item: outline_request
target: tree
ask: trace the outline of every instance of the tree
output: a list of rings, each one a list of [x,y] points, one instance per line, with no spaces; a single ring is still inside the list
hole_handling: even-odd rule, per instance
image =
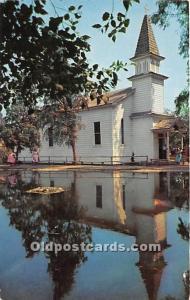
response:
[[[130,23],[130,20],[127,15],[127,12],[134,2],[139,3],[140,3],[140,0],[123,0],[122,3],[123,3],[124,11],[118,11],[120,12],[115,11],[114,6],[114,0],[112,3],[112,8],[110,12],[107,11],[103,13],[102,17],[101,24],[94,24],[93,27],[98,29],[103,33],[107,34],[108,37],[112,39],[113,42],[115,42],[117,37],[118,33],[126,33],[128,27]]]
[[[116,86],[118,79],[117,72],[121,69],[126,69],[126,64],[119,61],[114,63],[106,69],[99,68],[98,64],[90,65],[87,59],[86,54],[90,51],[89,36],[85,35],[80,35],[77,30],[77,26],[82,15],[82,5],[76,7],[72,5],[68,7],[64,13],[60,16],[55,5],[52,0],[48,0],[54,11],[54,16],[50,16],[46,9],[47,0],[37,0],[33,1],[29,4],[17,0],[11,1],[7,0],[0,4],[0,36],[1,40],[0,51],[0,76],[1,80],[0,91],[0,110],[3,106],[8,111],[15,109],[12,105],[17,104],[18,95],[30,112],[36,109],[36,105],[40,102],[42,107],[40,116],[43,126],[48,126],[54,129],[54,140],[59,144],[65,142],[72,147],[73,153],[73,160],[76,161],[76,151],[75,146],[77,129],[79,129],[79,121],[75,115],[77,109],[86,108],[86,97],[96,98],[101,101],[105,92]],[[112,9],[112,13],[105,12],[102,17],[102,23],[101,33],[106,32],[111,39],[115,41],[117,32],[125,33],[129,23],[127,16],[127,12],[133,2],[140,2],[137,0],[123,0],[124,14],[120,12],[116,13]],[[13,146],[15,140],[23,139],[23,135],[11,129],[9,124],[5,133],[9,135],[11,147]],[[24,146],[28,146],[27,142],[22,140],[17,147],[18,153]],[[56,114],[52,110],[47,115],[47,107],[51,107],[56,110]],[[96,23],[93,27],[99,29],[101,25]],[[58,112],[61,108],[62,113]]]
[[[39,116],[41,128],[43,128],[43,133],[47,140],[51,132],[54,143],[61,145],[65,144],[71,146],[73,154],[73,162],[76,163],[77,159],[76,146],[77,132],[81,129],[82,125],[80,121],[80,118],[77,113],[78,109],[77,107],[68,108],[66,104],[65,106],[61,105],[55,106],[48,105],[44,107]]]
[[[170,25],[170,19],[174,18],[178,22],[180,30],[179,54],[185,59],[187,59],[187,78],[189,71],[189,63],[188,59],[189,51],[189,1],[184,1],[174,0],[170,1],[160,0],[162,1],[157,1],[158,11],[152,16],[152,20],[154,24],[158,24],[164,29]],[[188,118],[189,109],[188,108],[188,102],[189,96],[188,87],[184,88],[177,98],[175,99],[176,109],[176,114],[184,118]],[[189,85],[188,79],[186,84]]]
[[[1,94],[1,104],[6,108],[12,103],[16,103],[16,96],[19,91],[26,106],[31,107],[37,103],[40,98],[42,100],[51,99],[52,102],[59,101],[64,97],[67,101],[67,105],[72,106],[71,96],[78,95],[88,95],[92,90],[96,90],[98,96],[102,96],[102,92],[107,90],[117,84],[117,75],[114,69],[110,67],[102,71],[97,64],[90,66],[87,59],[86,54],[90,51],[89,36],[85,35],[81,36],[77,30],[77,26],[81,17],[81,13],[82,5],[77,7],[73,6],[69,7],[64,15],[59,16],[53,1],[49,0],[55,12],[55,16],[50,16],[46,10],[46,0],[34,0],[31,5],[16,0],[14,1],[6,1],[0,4],[0,12],[1,28],[0,35],[1,39],[0,52],[0,57],[1,67],[0,72],[1,84],[0,88]],[[118,29],[125,24],[126,29],[129,24],[125,16],[118,15],[119,22]],[[129,6],[134,0],[124,1],[123,2],[126,12],[129,8]],[[113,26],[113,16],[110,16],[111,20],[110,26]],[[102,19],[105,20],[105,13]]]
[[[16,161],[18,161],[18,155],[23,149],[28,148],[32,151],[35,147],[39,147],[40,143],[40,137],[39,132],[38,121],[35,115],[28,115],[28,110],[20,104],[21,105],[12,105],[12,107],[7,109],[7,114],[5,118],[4,117],[4,122],[0,126],[0,138],[3,140],[6,147],[11,149],[16,152]]]
[[[75,116],[77,103],[78,108],[84,108],[87,96],[101,100],[105,92],[117,85],[118,77],[117,72],[121,69],[126,70],[126,64],[119,61],[114,63],[106,69],[101,69],[98,64],[90,65],[86,55],[90,51],[89,36],[79,34],[77,28],[80,19],[82,15],[82,5],[77,7],[72,5],[68,7],[62,15],[58,14],[57,8],[52,0],[35,0],[30,4],[16,0],[12,1],[7,0],[0,4],[0,36],[1,40],[0,51],[0,77],[1,81],[0,88],[0,109],[4,108],[6,109],[17,103],[17,98],[18,94],[24,105],[28,108],[29,112],[34,110],[40,102],[46,113],[48,104],[58,111],[64,107],[64,113],[62,113],[63,121],[58,113],[56,117],[49,118],[49,116],[42,113],[42,122],[47,125],[48,121],[50,127],[53,127],[56,141],[60,144],[65,142],[72,147],[74,156],[74,161],[76,161],[76,151],[75,147],[76,135],[76,128],[79,127]],[[113,8],[111,13],[105,12],[102,17],[102,29],[100,24],[91,25],[95,28],[100,29],[102,33],[106,32],[111,39],[115,42],[117,33],[125,33],[129,24],[127,13],[133,2],[139,2],[139,0],[123,0],[124,14],[120,12],[114,13]],[[51,4],[54,11],[54,16],[48,14],[46,7],[47,2]],[[59,131],[56,125],[61,126]],[[59,132],[55,133],[56,127]]]
[[[176,108],[176,114],[183,118],[183,119],[187,119],[188,121],[189,111],[189,102],[188,104],[189,97],[189,93],[188,89],[184,89],[176,98],[175,100]]]

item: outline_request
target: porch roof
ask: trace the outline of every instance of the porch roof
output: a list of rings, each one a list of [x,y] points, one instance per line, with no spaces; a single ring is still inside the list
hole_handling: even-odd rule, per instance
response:
[[[155,131],[177,131],[182,133],[186,133],[187,131],[187,126],[184,121],[178,118],[167,118],[169,119],[165,119],[159,120],[160,121],[154,123],[152,130]]]

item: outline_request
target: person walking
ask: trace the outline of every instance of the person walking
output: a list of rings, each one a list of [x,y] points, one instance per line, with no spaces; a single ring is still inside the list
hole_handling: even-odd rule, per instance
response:
[[[39,151],[36,149],[34,149],[32,153],[32,162],[34,163],[38,163],[39,161]]]
[[[135,160],[135,155],[133,151],[131,157],[131,162],[134,162]]]

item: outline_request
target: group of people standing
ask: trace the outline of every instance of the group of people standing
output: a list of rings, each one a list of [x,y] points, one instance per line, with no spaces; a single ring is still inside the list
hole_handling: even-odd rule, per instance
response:
[[[12,164],[10,165],[15,165],[16,163],[16,155],[14,151],[13,151],[9,153],[7,159],[7,163]],[[33,149],[32,154],[32,163],[38,163],[40,161],[39,154],[39,150],[37,149]]]
[[[175,159],[176,163],[180,164],[183,160],[183,150],[179,148],[175,148],[177,149],[173,149],[172,154],[175,155]],[[40,162],[39,149],[35,148],[34,148],[32,152],[32,163],[38,163]],[[7,163],[11,164],[12,165],[16,164],[16,154],[13,150],[8,156],[7,159]],[[135,160],[135,158],[134,151],[131,156],[131,162],[134,162]]]

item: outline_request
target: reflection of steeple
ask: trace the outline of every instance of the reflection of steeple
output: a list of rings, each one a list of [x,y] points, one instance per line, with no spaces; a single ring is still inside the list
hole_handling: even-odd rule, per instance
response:
[[[144,221],[146,217],[148,221],[152,220],[152,225],[147,233],[146,237],[140,236],[140,231],[137,230],[137,243],[155,244],[159,244],[160,248],[160,252],[154,252],[146,251],[148,252],[139,251],[139,262],[137,263],[148,294],[148,300],[157,300],[157,295],[161,280],[163,269],[166,264],[164,260],[163,250],[167,247],[166,234],[166,217],[165,213],[160,213],[162,214],[155,215],[153,218],[149,216],[142,216]]]
[[[167,246],[166,214],[166,211],[172,207],[168,207],[167,194],[160,190],[159,185],[160,177],[155,175],[154,178],[154,188],[151,195],[148,195],[152,198],[147,199],[146,206],[141,204],[140,202],[133,206],[132,211],[134,212],[136,237],[136,242],[138,245],[143,244],[149,245],[152,244],[157,244],[161,247],[158,252],[149,252],[151,251],[144,252],[139,250],[139,261],[136,266],[138,266],[144,283],[146,288],[149,300],[156,300],[161,280],[163,270],[166,264],[164,260],[164,256],[163,251]],[[149,207],[147,204],[148,201]]]
[[[138,266],[147,291],[149,300],[156,300],[158,291],[160,284],[163,270],[166,264],[164,257],[163,250],[168,247],[166,233],[167,235],[166,228],[166,213],[162,212],[164,213],[157,214],[153,216],[137,214],[136,216],[137,220],[137,229],[136,240],[137,244],[148,244],[146,245],[154,244],[158,244],[160,248],[159,251],[155,252],[148,251],[144,252],[139,250],[139,261],[136,266]],[[142,231],[143,224],[146,232]],[[150,226],[146,226],[147,223]]]
[[[141,274],[143,280],[147,291],[148,297],[149,300],[155,300],[157,299],[157,295],[159,288],[163,271],[163,269],[165,265],[164,261],[163,256],[162,256],[159,261],[156,261],[160,264],[156,269],[156,265],[155,267],[147,266],[139,266],[139,267]]]

